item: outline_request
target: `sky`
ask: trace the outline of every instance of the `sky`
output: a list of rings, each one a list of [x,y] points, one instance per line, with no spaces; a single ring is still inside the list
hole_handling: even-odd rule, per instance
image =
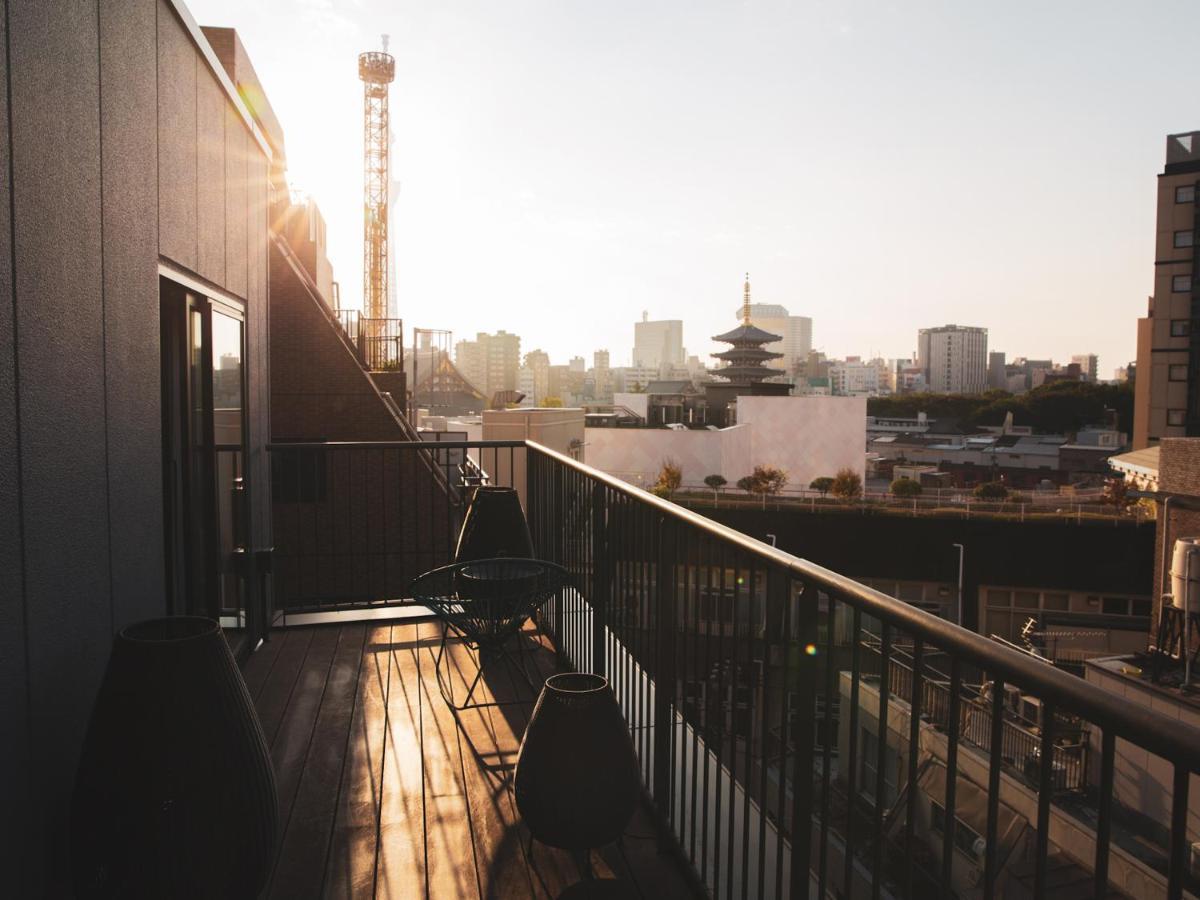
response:
[[[291,185],[312,195],[328,220],[328,251],[346,306],[358,306],[362,295],[362,85],[357,76],[357,53],[378,48],[385,32],[397,65],[391,93],[398,297],[404,325],[452,330],[455,339],[501,328],[522,336],[522,352],[544,348],[556,363],[609,348],[614,365],[628,364],[637,319],[681,318],[689,354],[718,350],[709,337],[734,326],[747,270],[755,299],[813,318],[813,346],[832,356],[910,356],[919,327],[953,323],[988,327],[990,351],[1066,362],[1076,353],[1098,353],[1101,378],[1135,357],[1135,328],[1153,284],[1155,192],[1168,134],[1200,128],[1193,37],[1200,28],[1200,4],[1193,2],[758,2],[722,3],[627,0],[188,0],[198,23],[236,27],[284,128]]]

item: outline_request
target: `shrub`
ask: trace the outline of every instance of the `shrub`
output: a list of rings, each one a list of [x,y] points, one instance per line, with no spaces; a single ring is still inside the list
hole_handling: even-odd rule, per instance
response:
[[[900,498],[911,498],[919,496],[922,491],[922,485],[917,481],[906,477],[902,477],[893,481],[890,486],[890,490],[893,496]]]
[[[863,488],[861,476],[851,468],[843,468],[837,472],[830,489],[832,494],[840,499],[849,501],[861,497]]]
[[[653,491],[656,495],[670,497],[678,490],[682,482],[682,469],[672,458],[663,459],[662,465],[655,488],[661,489],[662,493],[657,490]]]
[[[974,489],[973,495],[976,499],[985,500],[1003,500],[1007,498],[1008,494],[1008,488],[1001,482],[993,481],[980,484]]]
[[[821,476],[813,480],[809,485],[810,489],[818,491],[824,497],[832,488],[835,480],[833,477],[825,476]]]

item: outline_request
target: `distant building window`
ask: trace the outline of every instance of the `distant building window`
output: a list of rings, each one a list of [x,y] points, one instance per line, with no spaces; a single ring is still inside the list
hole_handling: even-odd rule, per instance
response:
[[[1193,203],[1195,199],[1195,185],[1184,185],[1176,188],[1175,199],[1177,203]]]
[[[1174,232],[1174,247],[1179,248],[1185,248],[1192,247],[1194,242],[1194,232],[1190,230],[1184,230]]]
[[[1115,597],[1102,597],[1102,613],[1110,615],[1129,615],[1129,601],[1127,598]]]
[[[994,607],[1011,607],[1011,593],[1008,591],[994,590],[988,589],[987,596],[988,605]]]
[[[1131,601],[1131,613],[1135,616],[1149,617],[1151,614],[1151,601],[1148,599],[1135,599]]]
[[[1170,325],[1170,333],[1172,337],[1185,337],[1189,335],[1190,331],[1190,324],[1189,320],[1184,319],[1182,320],[1171,320]]]
[[[1183,427],[1186,423],[1186,414],[1185,410],[1179,409],[1173,409],[1167,411],[1167,424],[1170,426],[1178,426]]]
[[[1181,364],[1170,365],[1168,373],[1170,381],[1178,382],[1187,380],[1188,373],[1188,369],[1187,365]]]
[[[1042,602],[1043,608],[1047,610],[1066,611],[1069,609],[1069,595],[1065,593],[1044,593]]]
[[[1191,290],[1192,284],[1192,277],[1189,273],[1188,275],[1174,275],[1172,281],[1172,292],[1187,292]]]

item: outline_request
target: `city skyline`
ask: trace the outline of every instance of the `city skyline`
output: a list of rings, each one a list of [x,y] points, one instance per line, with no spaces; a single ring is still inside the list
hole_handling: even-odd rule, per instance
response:
[[[1169,16],[1151,17],[1117,6],[1036,8],[1036,30],[1019,10],[825,8],[805,5],[723,8],[514,5],[392,6],[366,0],[345,10],[324,2],[240,4],[227,0],[198,0],[191,8],[199,22],[237,27],[287,131],[290,169],[297,188],[310,191],[329,219],[329,252],[348,305],[358,305],[361,279],[361,91],[354,60],[388,31],[398,67],[392,95],[398,295],[406,326],[450,328],[457,338],[506,328],[562,360],[606,346],[627,362],[632,324],[646,308],[654,319],[685,319],[685,345],[702,358],[717,349],[708,338],[731,327],[743,271],[750,270],[756,302],[778,303],[815,321],[813,345],[830,355],[911,355],[918,327],[964,321],[989,328],[989,346],[1037,358],[1096,352],[1106,372],[1135,358],[1134,324],[1152,288],[1154,185],[1165,135],[1195,127],[1175,60],[1187,58],[1188,23],[1200,24],[1200,9],[1180,4]]]

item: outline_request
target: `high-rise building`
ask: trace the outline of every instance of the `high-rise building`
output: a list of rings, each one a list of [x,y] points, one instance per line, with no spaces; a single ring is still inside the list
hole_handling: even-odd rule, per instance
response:
[[[784,306],[778,304],[752,303],[750,307],[750,318],[752,323],[763,330],[780,336],[780,341],[769,344],[769,349],[782,354],[777,366],[790,375],[795,374],[798,367],[805,362],[812,347],[812,319],[808,317],[792,316]],[[744,312],[740,307],[735,314],[740,320]]]
[[[1098,379],[1098,356],[1095,354],[1076,354],[1071,357],[1071,364],[1079,365],[1081,374],[1083,380],[1095,383]]]
[[[594,351],[593,358],[593,397],[597,400],[611,400],[613,392],[613,382],[610,364],[610,352],[606,349]]]
[[[1167,136],[1165,167],[1158,177],[1156,240],[1153,295],[1149,298],[1147,315],[1137,321],[1137,377],[1134,388],[1135,402],[1133,445],[1136,450],[1156,443],[1163,437],[1200,436],[1200,330],[1191,326],[1200,309],[1200,292],[1196,278],[1197,216],[1196,196],[1200,173],[1200,131]]]
[[[478,333],[475,340],[461,340],[455,346],[455,363],[461,374],[487,398],[491,398],[497,391],[518,389],[517,372],[520,365],[520,337],[501,330],[493,335]]]
[[[1007,390],[1008,382],[1007,377],[1006,354],[1002,351],[993,351],[988,353],[988,366],[987,385],[989,389]]]
[[[935,393],[960,393],[973,394],[982,393],[987,388],[987,328],[951,325],[920,329],[918,333],[918,359],[928,390]]]
[[[631,364],[636,367],[658,368],[682,365],[685,360],[685,352],[682,339],[683,320],[649,320],[647,312],[643,312],[643,320],[634,324],[635,338]]]
[[[549,355],[540,349],[536,349],[526,354],[524,360],[524,368],[532,372],[533,399],[534,405],[540,405],[549,392],[549,382],[550,360]]]

